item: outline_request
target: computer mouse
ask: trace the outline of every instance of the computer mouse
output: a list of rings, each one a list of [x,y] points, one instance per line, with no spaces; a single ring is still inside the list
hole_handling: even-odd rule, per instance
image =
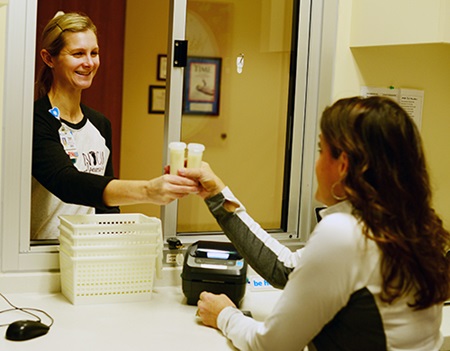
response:
[[[5,335],[6,339],[16,341],[22,341],[31,339],[40,336],[44,335],[48,332],[50,327],[38,321],[28,320],[19,320],[10,324],[7,329]]]

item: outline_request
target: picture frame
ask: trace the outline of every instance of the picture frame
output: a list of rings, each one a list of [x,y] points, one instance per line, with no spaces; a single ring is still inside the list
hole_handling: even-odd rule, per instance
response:
[[[163,54],[159,54],[157,57],[157,80],[161,81],[165,81],[166,80],[167,64],[167,55]]]
[[[154,85],[150,85],[149,88],[149,94],[148,113],[151,114],[164,114],[165,110],[165,94],[166,90],[165,86]]]
[[[220,86],[222,59],[217,57],[188,57],[184,73],[183,104],[183,114],[200,115],[208,115],[215,116],[219,115],[220,99]]]

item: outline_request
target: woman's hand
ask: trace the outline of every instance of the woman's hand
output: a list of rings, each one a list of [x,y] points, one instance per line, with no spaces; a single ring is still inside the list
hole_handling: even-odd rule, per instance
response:
[[[198,195],[204,199],[209,198],[221,192],[225,187],[225,186],[221,179],[217,177],[210,167],[208,163],[202,162],[201,168],[184,168],[179,170],[178,173],[181,176],[197,181],[199,185],[200,189]]]
[[[200,188],[195,180],[176,175],[165,174],[161,176],[148,181],[147,194],[149,202],[161,205],[165,205],[175,200],[190,194],[199,192]]]
[[[103,197],[105,205],[110,206],[115,206],[136,204],[143,203],[150,203],[158,205],[166,205],[172,201],[193,193],[198,193],[201,189],[197,181],[177,175],[165,174],[156,178],[147,181],[141,180],[121,180],[115,179],[109,182],[103,193]]]
[[[204,291],[200,294],[198,304],[197,302],[198,308],[197,314],[205,325],[217,328],[217,320],[218,316],[223,309],[230,306],[236,308],[235,304],[225,295],[223,294],[218,295]]]

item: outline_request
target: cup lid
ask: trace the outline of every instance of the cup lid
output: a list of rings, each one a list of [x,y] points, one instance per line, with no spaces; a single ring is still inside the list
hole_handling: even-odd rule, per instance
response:
[[[189,151],[197,152],[199,153],[204,151],[205,150],[205,146],[203,144],[195,143],[189,143],[187,147]]]
[[[169,149],[178,150],[184,150],[186,147],[186,143],[182,142],[173,142],[169,143]]]

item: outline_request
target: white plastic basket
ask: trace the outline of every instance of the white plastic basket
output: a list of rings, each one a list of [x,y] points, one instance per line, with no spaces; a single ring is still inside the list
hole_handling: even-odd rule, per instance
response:
[[[84,237],[89,238],[101,235],[111,238],[116,234],[122,237],[126,235],[135,236],[141,235],[155,237],[161,237],[161,222],[158,218],[150,217],[140,214],[103,214],[101,215],[63,215],[59,217],[61,225],[65,232],[76,238],[80,238]]]
[[[99,234],[92,231],[90,235],[82,234],[84,235],[74,235],[70,229],[63,225],[59,225],[60,233],[60,238],[63,238],[69,245],[81,248],[82,247],[109,247],[131,245],[143,245],[154,244],[162,242],[162,235],[159,231],[135,234],[127,233],[129,234]]]
[[[136,301],[150,298],[155,276],[159,276],[162,265],[162,236],[161,223],[159,219],[145,216],[140,214],[106,214],[104,215],[70,215],[60,216],[60,255],[61,287],[63,295],[74,304],[103,303],[125,301]]]
[[[148,244],[149,243],[132,245],[128,243],[120,245],[121,244],[111,245],[105,244],[97,246],[90,245],[86,246],[75,246],[64,236],[60,235],[59,239],[60,245],[60,251],[62,251],[71,257],[99,257],[97,258],[124,256],[136,256],[159,255],[160,247],[160,243]],[[99,240],[99,243],[102,243],[106,240]]]
[[[83,257],[71,257],[63,251],[60,251],[61,283],[61,290],[64,296],[73,304],[81,304],[104,303],[138,301],[150,299],[154,283],[156,267],[157,255],[137,256]]]

